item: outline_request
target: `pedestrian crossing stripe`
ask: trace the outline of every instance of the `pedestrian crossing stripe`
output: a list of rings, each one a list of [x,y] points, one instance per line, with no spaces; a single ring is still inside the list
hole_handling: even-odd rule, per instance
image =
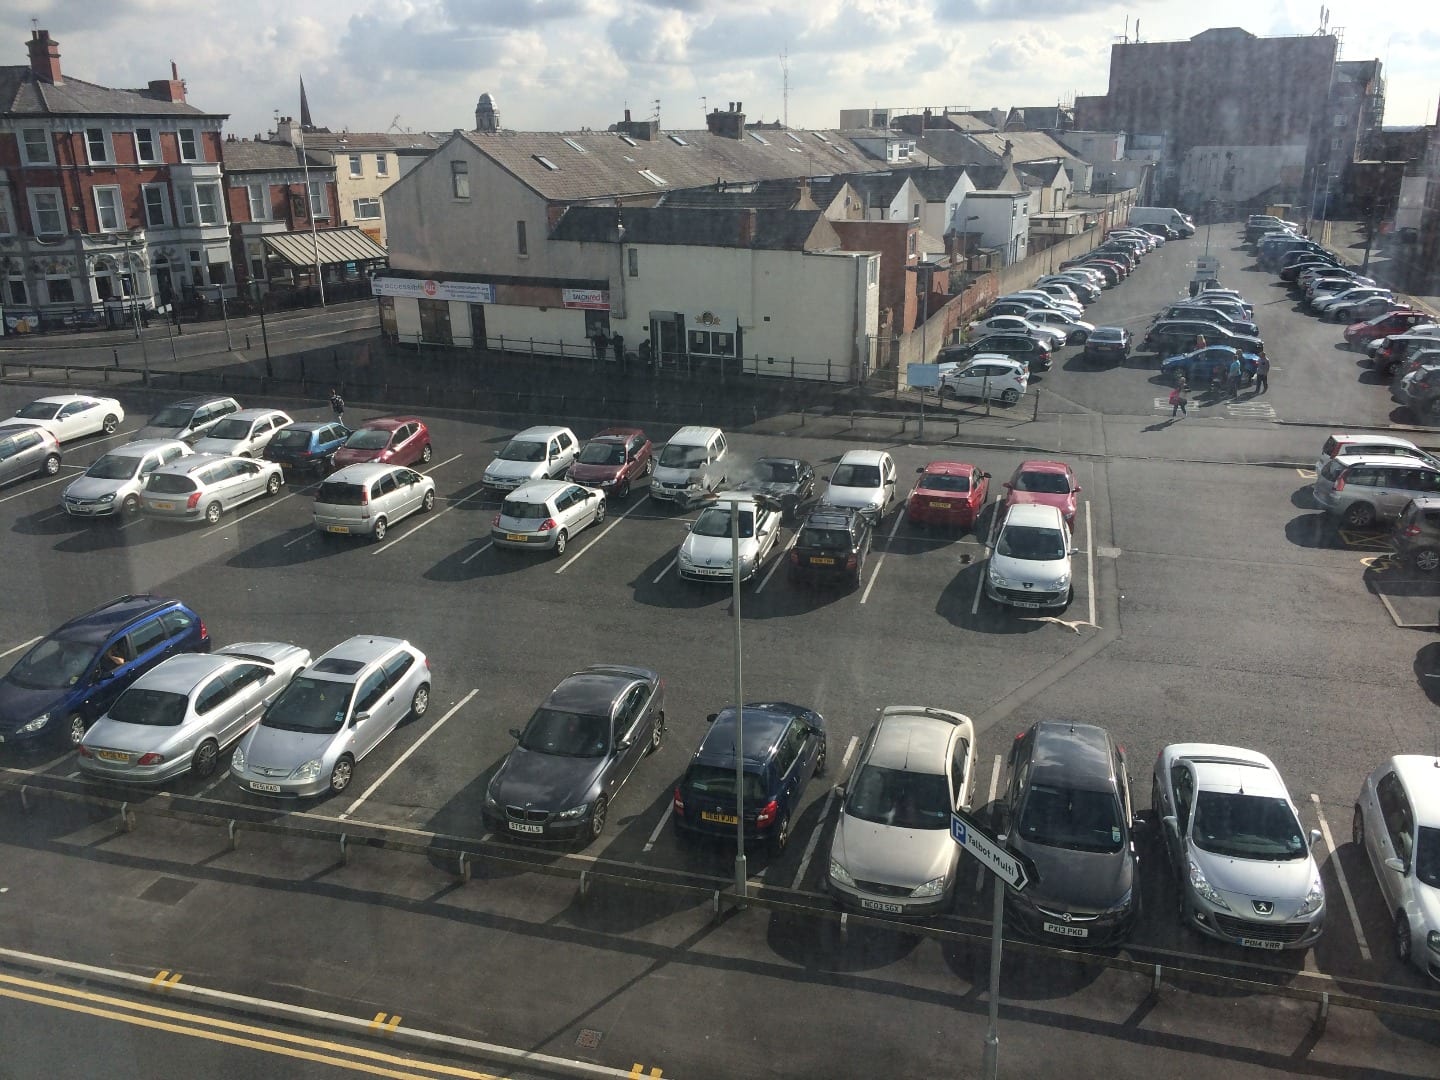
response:
[[[1277,416],[1274,409],[1269,403],[1258,402],[1231,402],[1226,404],[1227,411],[1232,415],[1239,417],[1273,419]]]

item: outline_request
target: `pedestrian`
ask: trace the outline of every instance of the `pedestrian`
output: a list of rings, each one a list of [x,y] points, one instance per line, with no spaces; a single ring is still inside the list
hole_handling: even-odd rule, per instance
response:
[[[1230,363],[1228,371],[1228,384],[1229,393],[1232,399],[1238,398],[1239,391],[1242,375],[1242,368],[1238,351]]]
[[[647,374],[651,372],[653,368],[653,347],[648,336],[643,338],[637,349],[637,353],[638,359],[641,365],[645,370]]]
[[[1195,339],[1194,347],[1195,351],[1204,350],[1207,346],[1207,342],[1203,334],[1198,334]]]
[[[624,339],[618,330],[612,336],[610,340],[615,361],[623,370],[624,362]]]
[[[609,339],[603,328],[597,328],[591,338],[594,351],[594,357],[597,362],[603,361],[609,344]]]
[[[1171,418],[1174,419],[1178,416],[1183,417],[1188,416],[1188,401],[1185,395],[1187,387],[1186,382],[1182,376],[1178,383],[1169,396],[1169,402],[1172,408]]]
[[[1255,395],[1268,391],[1268,378],[1270,370],[1270,362],[1262,346],[1257,356],[1255,372]]]
[[[329,402],[337,422],[343,423],[345,407],[345,403],[335,387],[330,387],[330,393]]]

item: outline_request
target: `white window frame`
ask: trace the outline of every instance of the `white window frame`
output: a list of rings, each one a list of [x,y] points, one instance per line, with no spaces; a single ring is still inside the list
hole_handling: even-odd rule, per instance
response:
[[[45,303],[50,304],[58,303],[69,304],[75,304],[78,293],[74,286],[74,279],[68,275],[60,274],[48,275],[44,278],[45,290]],[[69,287],[71,295],[68,299],[55,300],[51,293],[51,284],[56,281],[64,281]]]
[[[176,194],[179,214],[178,221],[183,226],[193,226],[198,224],[198,206],[193,184],[183,184],[176,184]]]
[[[349,176],[352,178],[363,178],[363,154],[357,153],[352,153],[348,155],[349,165]]]
[[[125,211],[120,187],[116,185],[97,185],[92,190],[99,232],[117,232],[126,228]],[[110,219],[107,223],[107,214]]]
[[[177,137],[180,161],[189,162],[202,160],[200,134],[197,128],[178,128]],[[188,154],[186,151],[187,135],[190,146]]]
[[[273,220],[273,216],[271,202],[268,196],[268,189],[269,185],[263,182],[252,182],[246,184],[248,209],[251,220],[256,222]]]
[[[468,167],[468,161],[453,158],[450,162],[451,169],[452,193],[452,198],[468,200],[470,196],[470,191]]]
[[[309,180],[309,206],[312,219],[319,220],[328,220],[330,216],[327,197],[323,180]]]
[[[16,234],[16,222],[9,186],[0,186],[0,236],[12,236]]]
[[[134,128],[132,135],[134,141],[137,163],[153,163],[161,160],[158,135],[155,128],[147,126]],[[147,134],[144,142],[148,142],[150,148],[148,154],[142,149],[141,132]]]
[[[68,235],[68,224],[66,220],[65,205],[60,188],[33,188],[27,191],[32,229],[35,236],[39,237]],[[41,220],[45,213],[52,213],[58,220],[59,226],[58,230],[41,230]],[[40,200],[47,197],[53,200],[53,208],[49,210],[42,210],[39,205]]]
[[[146,227],[151,228],[167,227],[172,224],[169,203],[167,184],[162,183],[149,183],[142,185],[142,202]],[[157,191],[160,197],[158,208],[160,212],[158,222],[153,216],[151,211],[155,208],[151,201],[151,197]]]
[[[87,152],[87,160],[90,165],[103,164],[112,164],[114,160],[113,146],[109,130],[102,126],[87,126],[82,130]],[[96,155],[97,142],[92,140],[92,136],[98,136],[98,149],[102,152]]]
[[[218,181],[197,182],[194,186],[198,225],[206,226],[225,225],[225,217],[221,187]],[[210,214],[208,220],[205,211],[207,203],[199,198],[202,192],[213,193],[209,204]]]
[[[387,155],[383,153],[379,153],[375,155],[376,176],[385,177],[389,175],[388,160]]]
[[[381,203],[379,198],[375,196],[353,199],[352,206],[352,217],[358,221],[366,221],[379,220],[381,216]],[[373,209],[372,213],[362,213],[362,206],[367,210]]]
[[[49,129],[43,128],[21,128],[18,132],[22,161],[25,165],[54,165],[54,151],[53,140]],[[27,136],[33,133],[38,133],[45,149],[45,154],[43,158],[31,157],[31,150],[35,148],[27,140]]]

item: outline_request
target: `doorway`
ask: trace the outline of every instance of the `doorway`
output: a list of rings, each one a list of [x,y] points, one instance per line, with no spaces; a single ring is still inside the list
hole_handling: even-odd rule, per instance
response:
[[[685,317],[682,313],[660,312],[651,312],[651,335],[657,366],[674,367],[683,363],[686,358],[686,342]]]

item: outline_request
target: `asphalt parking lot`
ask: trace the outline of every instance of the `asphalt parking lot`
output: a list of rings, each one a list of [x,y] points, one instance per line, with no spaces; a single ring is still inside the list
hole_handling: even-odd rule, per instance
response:
[[[1382,533],[1344,536],[1310,502],[1306,474],[1325,429],[1275,424],[1343,393],[1307,350],[1316,332],[1311,321],[1278,305],[1258,318],[1278,369],[1269,415],[1222,402],[1171,428],[1156,413],[1157,392],[1140,363],[1097,372],[1064,357],[1042,385],[1084,414],[1055,455],[989,441],[947,447],[871,442],[895,456],[903,489],[927,460],[971,460],[992,475],[991,505],[972,531],[957,535],[912,527],[898,514],[884,522],[861,586],[830,591],[797,586],[784,570],[788,526],[769,565],[742,590],[745,697],[788,700],[819,709],[829,722],[830,774],[812,786],[784,853],[751,852],[751,879],[808,904],[825,902],[821,885],[840,784],[877,710],[891,703],[938,704],[971,715],[978,732],[977,806],[993,803],[1013,735],[1038,718],[1069,717],[1105,725],[1126,748],[1136,804],[1148,808],[1150,767],[1164,744],[1195,740],[1255,746],[1277,761],[1307,828],[1316,828],[1330,914],[1322,942],[1306,954],[1245,953],[1203,941],[1175,924],[1174,886],[1155,857],[1143,858],[1144,915],[1129,954],[1248,976],[1308,977],[1424,1001],[1422,977],[1393,959],[1384,907],[1365,859],[1348,841],[1351,805],[1364,777],[1384,755],[1432,748],[1435,727],[1424,669],[1440,603],[1432,583],[1388,566]],[[321,651],[357,632],[403,635],[428,654],[435,684],[428,716],[403,725],[361,764],[349,791],[311,804],[276,806],[235,788],[223,769],[208,781],[179,780],[170,790],[205,800],[223,818],[228,803],[267,808],[300,821],[319,818],[484,841],[503,852],[510,841],[488,835],[481,813],[485,785],[533,708],[566,673],[603,661],[650,665],[666,678],[668,732],[662,749],[642,762],[614,804],[609,830],[582,853],[598,867],[724,879],[734,847],[683,841],[669,824],[672,786],[734,684],[729,587],[682,582],[673,563],[690,514],[655,505],[639,488],[559,557],[493,548],[488,532],[498,504],[481,489],[482,469],[513,430],[446,415],[432,418],[437,508],[396,525],[382,543],[327,539],[312,529],[306,484],[248,504],[209,527],[72,522],[58,504],[65,482],[144,419],[135,414],[116,436],[68,447],[61,476],[0,488],[0,525],[11,537],[0,664],[73,614],[126,591],[157,591],[183,598],[203,616],[216,642],[280,639]],[[1075,600],[1058,616],[998,610],[979,595],[998,486],[1022,459],[1052,455],[1071,462],[1082,488],[1076,524]],[[1086,315],[1095,323],[1141,317],[1177,290],[1204,237],[1165,247]],[[854,440],[730,433],[736,461],[779,452],[811,460],[821,477]],[[519,876],[487,882],[482,905],[522,922],[567,918],[546,887]],[[864,946],[867,970],[928,987],[935,974],[880,934]],[[503,1033],[518,1044],[559,1047],[569,1009],[507,1014]],[[983,926],[990,898],[975,864],[966,862],[950,926]],[[75,776],[72,755],[3,755],[0,772]],[[771,927],[740,951],[804,966],[818,962]],[[1034,994],[1089,1008],[1104,981],[1048,985],[1036,975]],[[198,843],[180,829],[144,851],[174,874]],[[410,1009],[448,1021],[441,989],[421,980]],[[64,851],[110,842],[69,821],[53,830]],[[906,1054],[904,1072],[933,1068],[946,1049],[928,1039]],[[265,917],[259,910],[213,930],[221,944],[251,935]],[[818,1075],[837,1060],[803,1039],[803,1066],[774,1073]],[[1351,416],[1371,410],[1375,388],[1350,386],[1342,395]],[[1255,294],[1269,277],[1237,269],[1226,281]],[[460,947],[500,950],[483,926]],[[0,386],[0,415],[31,396]],[[507,962],[524,967],[526,952],[506,947]],[[286,980],[246,970],[256,985]],[[410,885],[372,882],[378,894]],[[745,994],[743,969],[727,976]],[[154,793],[128,793],[141,807]]]

